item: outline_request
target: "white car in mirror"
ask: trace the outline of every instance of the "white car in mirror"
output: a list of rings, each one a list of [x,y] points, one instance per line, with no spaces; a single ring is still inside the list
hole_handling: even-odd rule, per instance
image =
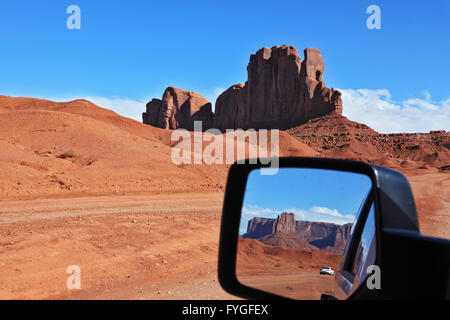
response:
[[[334,275],[334,271],[331,267],[325,266],[320,269],[320,275],[326,274],[327,275],[332,275],[330,276]]]

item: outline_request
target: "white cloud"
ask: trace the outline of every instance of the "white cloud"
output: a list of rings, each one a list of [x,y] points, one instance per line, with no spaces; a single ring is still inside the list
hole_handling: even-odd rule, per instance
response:
[[[390,92],[386,89],[373,90],[367,89],[339,89],[342,93],[343,107],[343,115],[347,117],[351,120],[366,124],[381,133],[418,132],[428,132],[431,130],[450,130],[450,97],[446,100],[439,102],[432,101],[429,91],[424,91],[424,98],[413,98],[398,102],[392,101]]]
[[[103,108],[109,109],[125,117],[131,118],[140,122],[142,121],[142,113],[145,112],[146,105],[152,98],[147,98],[138,100],[128,99],[130,98],[114,97],[90,96],[67,96],[65,97],[44,97],[42,98],[57,102],[65,102],[74,100],[79,99],[84,99],[89,101]]]
[[[299,208],[287,208],[282,210],[278,210],[270,208],[265,208],[255,205],[248,205],[242,208],[242,220],[245,221],[241,227],[247,226],[247,221],[254,217],[269,218],[275,218],[283,212],[295,213],[296,220],[305,221],[328,222],[338,224],[353,223],[355,216],[353,215],[340,213],[337,209],[331,209],[326,207],[314,206],[307,210]]]
[[[154,98],[161,99],[162,93],[161,93],[140,99],[132,99],[114,96],[115,97],[93,96],[84,96],[72,95],[56,97],[37,97],[39,98],[46,99],[57,102],[65,102],[80,99],[85,99],[103,108],[109,109],[121,115],[142,122],[142,114],[146,109],[146,104]],[[217,87],[209,91],[204,91],[201,93],[207,100],[211,102],[214,110],[215,102],[217,98],[225,89]]]
[[[429,91],[428,90],[424,90],[423,93],[424,96],[427,101],[431,100],[431,95]]]
[[[341,215],[338,211],[337,209],[330,209],[326,207],[315,206],[311,208],[310,211],[313,212],[321,214],[325,214],[337,217],[341,217]]]
[[[313,207],[307,210],[296,208],[289,208],[282,211],[285,212],[291,212],[295,214],[298,220],[307,221],[325,222],[339,224],[353,223],[355,216],[353,215],[345,214],[341,213],[336,209],[332,209],[324,207],[317,206],[313,206]]]
[[[277,215],[282,213],[279,211],[274,209],[268,208],[263,208],[256,205],[250,205],[243,207],[242,212],[243,214],[251,216],[259,217],[272,218]]]

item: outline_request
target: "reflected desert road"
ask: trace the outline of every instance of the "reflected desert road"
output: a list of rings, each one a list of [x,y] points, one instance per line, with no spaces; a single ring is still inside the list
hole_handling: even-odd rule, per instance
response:
[[[238,275],[238,279],[242,284],[268,292],[294,299],[303,300],[318,300],[321,296],[324,293],[333,295],[334,287],[334,276],[320,275],[318,270],[317,273],[312,272],[291,274],[276,275],[272,274],[266,275]]]

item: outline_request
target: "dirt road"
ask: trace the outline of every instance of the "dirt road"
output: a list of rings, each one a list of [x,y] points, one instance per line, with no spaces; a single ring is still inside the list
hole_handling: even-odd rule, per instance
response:
[[[129,196],[111,196],[23,201],[0,202],[0,299],[229,299],[234,298],[222,290],[217,280],[217,255],[220,221],[223,193]],[[81,271],[81,290],[68,290],[66,283],[69,276],[66,272],[67,266],[78,265]]]
[[[334,295],[334,277],[319,274],[318,272],[295,272],[297,273],[283,274],[278,274],[238,275],[238,278],[240,282],[248,286],[260,289],[264,291],[299,300],[319,300],[322,294],[329,294]]]

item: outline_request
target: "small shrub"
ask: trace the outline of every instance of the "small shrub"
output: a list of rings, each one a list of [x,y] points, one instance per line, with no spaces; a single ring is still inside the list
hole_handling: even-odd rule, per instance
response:
[[[68,150],[70,151],[67,151],[57,156],[57,158],[63,159],[74,158],[76,157],[76,155],[72,150]]]

